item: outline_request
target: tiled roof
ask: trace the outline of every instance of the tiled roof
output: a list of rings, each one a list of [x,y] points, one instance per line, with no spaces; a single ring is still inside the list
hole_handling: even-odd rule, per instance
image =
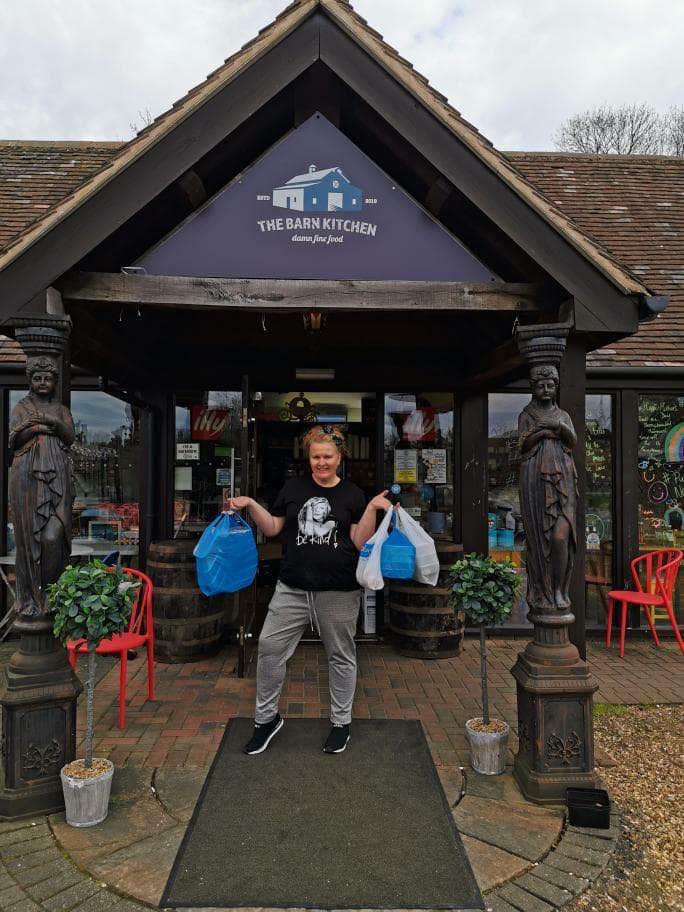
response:
[[[542,152],[512,152],[506,154],[515,167],[583,230],[645,282],[654,292],[672,297],[667,310],[653,322],[642,324],[638,334],[589,355],[592,366],[624,365],[629,366],[684,365],[684,158],[648,156],[582,155]],[[92,174],[103,168],[120,147],[121,143],[25,142],[0,141],[0,249],[12,236]],[[13,342],[11,349],[0,347],[0,361],[17,360]]]
[[[52,207],[103,167],[124,144],[115,142],[53,142],[0,140],[0,249],[6,246]]]
[[[429,85],[429,81],[392,47],[352,7],[348,0],[294,0],[276,18],[241,49],[142,131],[113,156],[109,167],[96,174],[77,191],[68,195],[45,216],[15,238],[0,254],[0,269],[5,267],[69,214],[97,193],[99,189],[127,168],[189,116],[319,9],[323,10],[339,28],[348,34],[437,119],[495,174],[602,273],[624,294],[648,294],[648,289],[597,245],[529,183],[506,158],[449,104],[444,96]]]
[[[594,366],[632,365],[637,366],[671,365],[684,366],[684,157],[515,152],[506,154],[514,165],[555,204],[656,293],[670,296],[670,302],[665,312],[652,321],[641,325],[637,334],[591,354],[590,363]]]

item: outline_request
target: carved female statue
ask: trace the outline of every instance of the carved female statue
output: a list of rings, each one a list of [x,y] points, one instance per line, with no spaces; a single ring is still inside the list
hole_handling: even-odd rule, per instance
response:
[[[73,421],[69,410],[54,398],[58,371],[56,362],[45,356],[29,359],[26,370],[30,386],[30,393],[18,402],[11,415],[9,442],[13,457],[9,475],[9,495],[13,516],[16,551],[16,592],[15,611],[22,618],[39,616],[47,612],[46,586],[57,579],[69,559],[71,548],[71,515],[73,496],[71,463],[68,451],[74,439]]]
[[[571,418],[556,403],[558,373],[553,366],[535,366],[530,371],[533,399],[522,411],[519,418],[519,444],[522,454],[521,477],[521,509],[527,544],[526,563],[528,583],[527,601],[534,612],[548,613],[554,609],[565,610],[570,607],[568,589],[576,550],[577,478],[572,452],[577,440]]]

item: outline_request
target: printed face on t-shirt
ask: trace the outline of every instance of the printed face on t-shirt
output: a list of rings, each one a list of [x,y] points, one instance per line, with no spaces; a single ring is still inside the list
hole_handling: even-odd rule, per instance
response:
[[[332,509],[327,498],[320,496],[311,498],[305,502],[298,514],[298,532],[296,542],[297,546],[310,544],[325,545],[331,545],[337,549],[337,521],[331,517]]]

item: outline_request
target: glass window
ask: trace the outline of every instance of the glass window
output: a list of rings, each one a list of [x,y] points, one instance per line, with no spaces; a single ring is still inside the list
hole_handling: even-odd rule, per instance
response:
[[[72,391],[71,406],[75,430],[75,440],[71,450],[75,487],[72,536],[74,552],[103,555],[112,550],[120,550],[127,562],[137,555],[139,539],[139,471],[141,455],[140,435],[141,429],[140,410],[106,393],[98,391]],[[12,509],[8,507],[8,552],[12,553],[14,546]],[[27,394],[25,390],[12,390],[10,394],[10,410]]]
[[[684,548],[684,397],[668,394],[639,395],[639,451],[638,458],[639,480],[638,524],[640,553],[660,548]],[[675,611],[679,621],[684,620],[684,574],[680,572],[675,600]],[[656,621],[670,625],[664,612],[655,611]]]
[[[218,514],[229,497],[240,492],[240,444],[242,396],[240,391],[205,391],[201,392],[178,394],[176,398],[175,419],[176,426],[174,464],[174,528],[176,534],[199,534]]]
[[[301,438],[313,423],[335,424],[344,432],[347,443],[347,453],[342,463],[340,474],[360,487],[369,499],[379,492],[376,483],[376,394],[367,392],[264,392],[260,401],[255,403],[255,414],[257,423],[256,468],[258,483],[257,495],[266,505],[271,505],[288,477],[306,474],[309,469]]]
[[[585,525],[586,545],[585,566],[586,626],[605,626],[607,593],[613,584],[613,462],[612,439],[612,399],[610,395],[587,395],[586,400],[586,478]]]
[[[436,537],[451,539],[453,534],[453,489],[454,399],[452,393],[390,394],[385,395],[384,436],[384,486],[389,489],[393,483],[401,486],[401,492],[397,498],[410,515],[420,522],[424,528]]]
[[[529,393],[495,393],[488,396],[488,535],[489,553],[493,558],[510,559],[519,570],[521,577],[520,599],[507,623],[515,626],[528,625],[525,596],[526,582],[524,560],[525,538],[522,525],[519,492],[520,455],[518,445],[518,416],[531,399]]]

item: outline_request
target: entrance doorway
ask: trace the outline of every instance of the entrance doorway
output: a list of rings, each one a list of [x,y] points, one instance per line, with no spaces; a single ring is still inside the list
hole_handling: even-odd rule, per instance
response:
[[[342,460],[341,475],[361,488],[368,500],[378,492],[377,471],[377,393],[301,392],[290,391],[283,393],[264,393],[253,403],[256,428],[255,467],[256,499],[267,507],[272,505],[279,491],[289,478],[304,475],[308,470],[308,460],[301,442],[303,436],[313,425],[334,426],[342,430],[346,438],[348,451]],[[282,556],[282,542],[278,539],[266,540],[257,532],[260,559],[257,592],[257,607],[255,633],[261,628],[276,581]],[[375,639],[376,633],[375,602],[367,596],[360,604],[357,640]],[[309,631],[305,639],[319,639]]]

